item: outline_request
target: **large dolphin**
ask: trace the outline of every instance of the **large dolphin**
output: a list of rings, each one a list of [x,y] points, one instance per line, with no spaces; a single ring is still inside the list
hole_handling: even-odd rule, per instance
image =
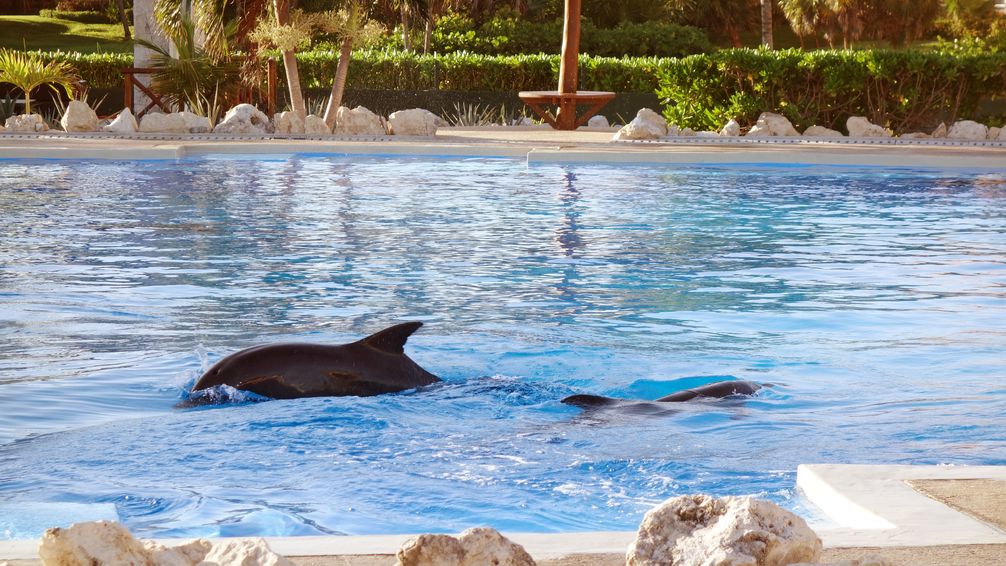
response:
[[[440,379],[422,368],[404,354],[404,346],[409,336],[422,326],[422,322],[409,322],[390,327],[356,342],[342,345],[328,345],[308,343],[286,343],[257,346],[234,353],[217,362],[194,384],[193,392],[219,385],[225,385],[275,399],[287,399],[323,396],[369,396],[415,388],[440,381]]]
[[[752,395],[763,386],[754,382],[742,380],[730,380],[717,382],[679,391],[653,401],[644,401],[613,398],[595,395],[583,394],[574,395],[562,399],[562,403],[586,409],[617,406],[636,407],[643,413],[647,409],[660,410],[653,403],[683,402],[698,398],[720,398],[743,395],[747,396]]]

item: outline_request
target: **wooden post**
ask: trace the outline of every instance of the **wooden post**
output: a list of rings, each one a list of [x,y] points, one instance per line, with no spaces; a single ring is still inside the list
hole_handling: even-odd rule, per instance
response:
[[[277,62],[275,58],[269,57],[267,65],[267,106],[270,117],[275,115],[277,110],[277,85],[278,81],[277,70]]]
[[[129,109],[131,113],[135,113],[133,106],[134,87],[133,84],[133,75],[131,69],[124,72],[124,106]]]
[[[580,24],[581,0],[565,0],[564,28],[560,66],[559,93],[564,94],[575,94],[578,89],[578,55],[580,39]],[[562,98],[558,111],[557,120],[560,129],[569,130],[575,129],[576,113],[576,101],[572,98]]]

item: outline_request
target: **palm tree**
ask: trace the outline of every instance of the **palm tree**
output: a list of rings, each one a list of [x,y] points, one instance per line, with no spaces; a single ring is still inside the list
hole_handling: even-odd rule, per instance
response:
[[[226,33],[225,13],[228,3],[236,0],[155,0],[154,17],[169,39],[184,41],[185,27],[184,21],[191,18],[197,32],[203,39],[201,49],[214,61],[229,60],[231,52],[231,44],[243,45],[250,61],[254,61],[257,52],[256,45],[248,41],[252,32],[260,27],[260,21],[270,18],[270,8],[277,28],[290,28],[295,25],[290,19],[290,0],[237,0],[240,4],[237,13],[236,32],[230,36]],[[298,66],[293,48],[281,49],[292,109],[302,116],[307,114],[300,84]]]
[[[315,16],[305,14],[299,10],[290,10],[290,0],[273,0],[272,8],[263,14],[258,26],[249,34],[249,38],[259,44],[273,46],[282,52],[284,71],[286,75],[288,92],[292,110],[302,118],[306,117],[307,110],[300,81],[298,64],[296,58],[296,51],[299,47],[309,44],[312,32],[317,20]]]
[[[225,11],[227,0],[155,0],[154,9],[154,18],[170,41],[185,35],[185,20],[191,20],[198,35],[202,37],[203,48],[209,57],[218,60],[229,59],[230,47],[225,29]],[[255,22],[260,14],[247,11],[238,18],[250,18]]]
[[[732,43],[735,47],[743,46],[739,32],[750,29],[755,19],[754,6],[760,0],[667,0],[667,7],[682,14],[687,23],[709,30],[723,29]]]
[[[163,101],[170,106],[180,107],[184,105],[194,107],[201,101],[213,99],[227,99],[236,81],[238,67],[236,63],[224,60],[218,61],[209,56],[198,40],[194,22],[184,16],[171,41],[174,48],[173,52],[157,44],[137,38],[136,43],[154,52],[151,58],[152,66],[155,70],[151,76],[153,89],[159,93]]]
[[[761,32],[762,44],[770,49],[774,47],[773,42],[773,24],[772,19],[774,4],[772,0],[760,0],[761,4]]]
[[[348,0],[344,9],[337,11],[330,12],[323,22],[323,26],[328,32],[337,34],[341,39],[339,60],[325,112],[324,119],[329,128],[334,128],[337,110],[341,105],[353,46],[375,30],[367,25],[365,0]]]
[[[11,84],[25,93],[25,114],[31,114],[31,91],[42,85],[47,85],[57,94],[60,86],[64,89],[68,97],[73,98],[73,87],[76,81],[76,77],[72,67],[65,61],[52,61],[45,63],[35,54],[5,49],[0,49],[0,82]]]
[[[805,47],[804,38],[809,35],[813,35],[816,41],[818,32],[824,21],[824,15],[825,5],[829,0],[778,0],[781,10],[800,40],[801,48]]]
[[[842,31],[843,39],[843,48],[848,49],[852,47],[853,42],[859,38],[863,30],[863,15],[865,7],[865,0],[830,0],[829,8],[833,12],[838,24]]]

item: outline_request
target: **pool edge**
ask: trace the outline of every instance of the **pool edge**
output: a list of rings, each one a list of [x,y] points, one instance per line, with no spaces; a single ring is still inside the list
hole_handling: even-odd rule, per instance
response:
[[[211,139],[194,135],[153,138],[76,137],[70,136],[0,136],[0,159],[109,159],[113,160],[182,159],[217,154],[305,154],[479,157],[502,157],[524,159],[529,164],[569,163],[616,164],[750,164],[793,163],[813,165],[845,165],[898,167],[1006,169],[1006,147],[984,145],[935,145],[834,142],[795,143],[783,140],[758,143],[610,143],[598,141],[594,132],[575,132],[571,135],[553,138],[531,135],[521,137],[520,132],[509,138],[476,137],[467,138],[456,135],[403,139],[229,139]]]

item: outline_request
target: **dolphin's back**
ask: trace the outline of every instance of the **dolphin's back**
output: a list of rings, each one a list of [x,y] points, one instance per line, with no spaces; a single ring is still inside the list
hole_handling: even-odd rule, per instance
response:
[[[226,385],[272,398],[283,399],[318,396],[369,396],[409,389],[436,382],[440,379],[429,373],[404,354],[403,346],[408,337],[422,323],[409,323],[389,328],[357,342],[341,345],[329,345],[306,343],[288,343],[257,346],[240,351],[223,358],[208,370],[193,387],[195,391],[219,385]]]

